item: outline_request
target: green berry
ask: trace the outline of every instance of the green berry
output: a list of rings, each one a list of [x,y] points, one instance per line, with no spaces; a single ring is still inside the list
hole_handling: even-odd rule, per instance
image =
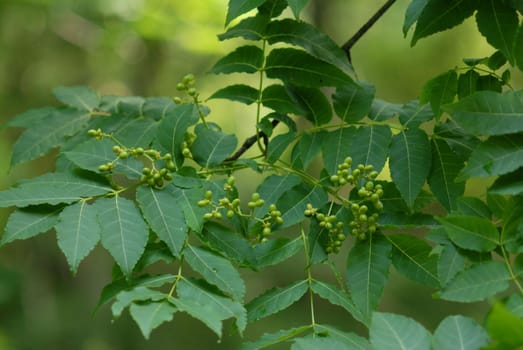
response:
[[[359,169],[355,169],[352,173],[353,177],[357,177],[361,175],[361,171]]]
[[[210,204],[210,201],[207,199],[202,199],[204,200],[199,200],[197,203],[198,206],[200,207],[204,207]]]
[[[231,175],[231,177],[230,175],[227,179],[227,184],[230,184],[228,185],[233,186],[235,183],[235,177]]]
[[[178,83],[176,86],[176,88],[178,91],[182,91],[187,89],[186,85],[182,83]]]
[[[280,225],[283,224],[284,221],[281,216],[279,216],[275,218],[275,220],[276,224]]]
[[[222,215],[221,213],[216,211],[217,212],[213,212],[213,217],[215,217],[217,219],[222,219]]]
[[[98,134],[97,130],[93,129],[89,129],[87,133],[89,135],[87,136],[95,137],[93,136],[98,136]]]
[[[228,219],[229,218],[230,219],[234,217],[235,213],[233,210],[228,210],[226,215]]]
[[[368,207],[366,205],[362,205],[361,207],[360,205],[359,212],[360,214],[364,214],[368,211]]]
[[[173,175],[171,173],[167,173],[163,176],[165,180],[170,181],[173,179]]]
[[[329,254],[333,252],[333,248],[331,246],[327,246],[325,250],[327,254]]]
[[[260,199],[260,197],[259,193],[256,193],[256,192],[251,195],[251,200],[255,202],[256,201]]]
[[[174,162],[172,161],[167,161],[166,164],[166,168],[171,171],[175,171],[176,170],[176,166]]]
[[[374,169],[373,165],[366,165],[365,167],[364,165],[364,169],[366,172],[370,172],[374,170]]]
[[[312,211],[310,209],[306,209],[304,212],[304,214],[307,218],[308,217],[312,216]]]
[[[317,220],[323,222],[325,219],[325,215],[321,213],[318,213],[316,216]]]
[[[270,213],[271,212],[277,211],[277,208],[275,204],[270,204],[269,209]]]
[[[365,189],[368,189],[366,190],[371,191],[374,187],[374,183],[371,181],[369,181],[365,183]]]
[[[247,205],[248,207],[252,209],[256,208],[257,204],[256,206],[256,202],[250,201],[249,201]]]
[[[105,172],[109,170],[109,167],[105,164],[101,165],[98,168],[99,171],[101,172]]]
[[[113,153],[118,154],[123,150],[117,145],[113,146],[112,149]]]
[[[212,199],[213,196],[213,192],[211,190],[207,190],[205,193],[205,198],[208,200]]]
[[[189,158],[192,157],[192,154],[189,148],[183,148],[182,150],[182,154],[185,158]]]
[[[360,188],[358,191],[358,195],[361,197],[367,197],[369,193],[365,188]]]
[[[193,74],[188,74],[184,76],[182,80],[182,83],[186,85],[193,84],[195,80],[195,78]]]
[[[142,174],[145,175],[150,175],[151,173],[151,169],[147,167],[144,167],[142,170]]]
[[[258,207],[262,207],[265,203],[265,200],[261,199],[258,199],[256,202],[256,206]]]
[[[270,236],[271,234],[271,228],[269,227],[264,227],[262,233],[263,236],[266,237]]]
[[[127,151],[123,151],[123,149],[118,155],[119,158],[122,159],[127,159],[129,157],[129,153]]]
[[[178,104],[182,104],[182,99],[179,97],[174,97],[173,99],[174,103]]]
[[[205,213],[203,217],[204,217],[205,220],[209,220],[213,218],[213,214],[211,213]]]
[[[352,159],[351,157],[347,157],[346,159],[345,157],[344,163],[350,166],[352,163]]]
[[[337,238],[338,241],[343,241],[347,238],[346,237],[343,233],[339,233],[341,234],[338,234],[336,238]]]
[[[197,90],[194,88],[189,88],[187,92],[189,96],[195,97],[197,94]]]
[[[362,222],[367,222],[368,218],[367,215],[363,214],[359,215],[359,221]]]
[[[234,200],[233,198],[232,204],[231,202],[233,208],[237,208],[239,206],[240,202],[241,201],[237,198],[235,198]]]
[[[333,175],[330,177],[330,181],[333,183],[337,183],[339,180],[339,176],[337,175]]]

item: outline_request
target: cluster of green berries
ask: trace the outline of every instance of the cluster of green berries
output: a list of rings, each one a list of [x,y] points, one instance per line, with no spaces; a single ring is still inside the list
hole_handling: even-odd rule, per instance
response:
[[[336,175],[332,175],[330,178],[331,182],[340,186],[347,184],[353,185],[357,185],[362,178],[368,180],[368,181],[375,180],[378,175],[378,171],[374,171],[373,165],[366,165],[360,164],[353,170],[351,170],[352,161],[352,157],[347,157],[344,162],[338,165],[338,169]]]
[[[204,214],[204,219],[208,220],[213,219],[223,219],[222,211],[224,211],[227,218],[232,219],[235,215],[249,217],[254,219],[260,222],[262,226],[262,231],[259,240],[264,241],[268,239],[272,233],[272,225],[280,225],[283,223],[282,214],[274,204],[269,205],[268,212],[263,218],[254,217],[254,209],[265,206],[265,200],[261,198],[260,193],[253,193],[251,196],[251,200],[246,204],[251,213],[247,214],[242,212],[240,200],[239,198],[229,199],[228,197],[220,198],[217,202],[213,201],[213,192],[209,190],[205,192],[205,198],[196,203],[201,207],[211,206],[212,208],[211,212]],[[224,185],[224,189],[227,193],[232,190],[235,182],[234,176],[230,176]]]
[[[320,227],[328,231],[328,242],[326,248],[326,253],[338,253],[346,237],[344,233],[344,224],[341,220],[340,222],[335,215],[326,215],[320,212],[310,204],[308,204],[304,212],[305,216],[309,217],[313,217],[317,220]]]
[[[101,140],[106,134],[99,128],[97,129],[89,129],[87,133],[89,137],[94,137],[98,140]]]
[[[196,99],[199,95],[198,91],[196,90],[194,86],[195,82],[195,78],[193,74],[188,74],[183,77],[183,78],[181,82],[180,82],[176,85],[176,89],[179,91],[186,91],[188,95],[194,99]],[[182,104],[182,99],[178,97],[174,97],[174,102],[178,104]]]
[[[182,154],[184,158],[193,158],[192,153],[190,149],[196,137],[195,135],[189,132],[188,131],[185,135],[185,140],[186,141],[182,142],[181,148],[182,150]]]

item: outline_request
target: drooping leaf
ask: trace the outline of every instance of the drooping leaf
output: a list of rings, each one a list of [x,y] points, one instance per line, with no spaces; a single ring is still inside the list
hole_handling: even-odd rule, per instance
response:
[[[480,301],[493,296],[498,293],[503,291],[509,287],[510,275],[504,263],[497,261],[488,261],[490,262],[481,263],[459,273],[456,276],[443,290],[439,295],[442,299],[461,302],[471,302]]]
[[[258,13],[258,15],[250,17],[244,19],[234,26],[229,28],[225,33],[218,35],[219,40],[224,40],[241,37],[247,40],[261,40],[265,35],[265,29],[269,21],[269,17]]]
[[[58,222],[58,215],[61,209],[59,208],[29,207],[31,208],[18,209],[11,213],[7,221],[1,239],[0,246],[18,239],[27,239],[49,230]]]
[[[56,110],[45,116],[42,120],[38,120],[22,133],[13,146],[11,164],[13,166],[22,162],[35,159],[46,154],[54,148],[60,146],[65,142],[67,137],[75,134],[81,130],[87,123],[89,119],[89,113],[67,109],[65,110]]]
[[[251,342],[243,343],[240,350],[258,350],[267,348],[273,345],[281,343],[285,341],[293,338],[307,331],[311,328],[311,325],[308,325],[295,328],[277,331],[273,333],[266,333],[261,336],[257,341]]]
[[[347,74],[354,74],[353,69],[343,50],[328,36],[321,32],[315,27],[305,22],[288,19],[276,21],[271,21],[267,28],[266,37],[270,44],[281,42],[287,43],[304,48],[308,53],[316,58],[331,64],[337,67]],[[301,2],[305,5],[310,0],[293,0],[294,3]],[[289,4],[293,10],[294,11],[293,4]]]
[[[389,152],[391,176],[399,191],[409,207],[412,207],[429,173],[431,165],[431,147],[427,136],[425,132],[419,129],[409,129],[393,136]]]
[[[460,173],[458,179],[466,179],[472,177],[484,177],[507,174],[523,166],[523,134],[504,135],[491,137],[487,140],[479,145],[472,153],[465,166]]]
[[[323,92],[316,88],[309,88],[286,85],[286,89],[290,97],[294,100],[298,107],[302,112],[301,116],[304,117],[316,126],[328,123],[332,118],[332,109],[329,102]]]
[[[101,228],[101,242],[105,249],[107,249],[126,276],[130,276],[135,265],[143,253],[148,237],[148,228],[139,211],[133,202],[128,199],[116,195],[111,198],[105,198],[99,199],[93,204],[98,212],[98,218]]]
[[[371,125],[367,126],[360,126],[357,130],[353,137],[353,141],[350,148],[349,153],[353,161],[353,164],[373,165],[375,171],[380,172],[386,162],[390,144],[392,137],[392,133],[389,127],[384,125]]]
[[[247,323],[246,312],[242,304],[212,292],[208,287],[201,283],[185,279],[181,279],[176,286],[177,298],[169,300],[177,306],[180,311],[186,312],[193,317],[203,322],[220,338],[222,334],[222,321],[231,318],[235,318],[236,324],[241,334],[245,328]]]
[[[181,166],[184,160],[181,144],[185,141],[185,134],[188,128],[193,125],[196,124],[199,118],[197,106],[190,104],[184,104],[176,107],[165,116],[158,127],[157,140],[160,146],[166,151],[172,154],[177,165]]]
[[[191,150],[195,160],[201,165],[207,168],[220,164],[223,161],[236,149],[237,143],[237,137],[233,134],[226,134],[220,131],[206,128],[196,128],[196,138],[192,146]]]
[[[265,2],[265,0],[229,0],[228,7],[227,15],[225,25],[226,26],[234,19],[245,13],[249,12],[249,11],[254,9],[259,6]]]
[[[78,145],[72,149],[64,152],[65,156],[78,167],[95,172],[100,172],[99,166],[104,164],[111,163],[116,160],[112,172],[116,174],[122,174],[131,179],[138,179],[142,176],[143,163],[132,156],[126,159],[119,159],[112,150],[115,145],[115,142],[109,139],[105,138],[100,140],[91,139]]]
[[[292,164],[294,165],[299,161],[302,169],[306,169],[316,157],[321,150],[321,146],[327,134],[322,130],[314,132],[308,133],[303,133],[297,142],[294,147],[292,155]]]
[[[335,92],[332,97],[333,101],[333,105],[337,115],[343,120],[349,123],[358,121],[368,114],[371,108],[375,93],[375,88],[373,85],[366,83],[360,83],[360,87],[353,84],[349,84],[337,87]]]
[[[265,69],[267,77],[281,80],[293,85],[309,87],[336,86],[351,85],[355,84],[351,77],[336,66],[314,57],[304,51],[291,48],[278,48],[271,51],[267,58]]]
[[[136,198],[145,219],[151,228],[163,242],[165,242],[174,256],[179,257],[181,251],[187,235],[188,227],[180,203],[176,201],[176,198],[171,191],[165,190],[159,190],[143,186],[137,189]]]
[[[502,52],[511,64],[514,65],[513,47],[515,38],[519,23],[518,15],[516,11],[503,1],[495,0],[480,1],[476,17],[478,29],[491,45]]]
[[[517,133],[523,131],[523,90],[519,91],[511,91],[504,93],[499,93],[491,91],[480,91],[457,102],[443,107],[464,130],[472,134],[479,135],[495,135]]]
[[[277,206],[282,213],[283,224],[280,225],[279,228],[285,228],[299,223],[304,220],[304,211],[309,203],[316,208],[322,207],[327,202],[328,198],[326,191],[321,186],[313,186],[306,184],[301,184],[285,191],[278,201]]]
[[[312,291],[316,294],[322,298],[328,300],[332,304],[340,306],[348,312],[357,320],[365,324],[369,320],[366,320],[365,316],[356,307],[352,301],[349,295],[339,287],[336,286],[329,283],[317,280],[313,280],[311,286]]]
[[[417,19],[416,29],[415,30],[412,38],[411,45],[414,46],[419,39],[426,37],[430,35],[453,27],[462,23],[464,20],[472,15],[476,8],[476,1],[472,0],[459,0],[453,1],[450,5],[447,0],[430,0],[423,8]]]
[[[438,219],[445,229],[450,239],[458,246],[465,249],[473,250],[483,252],[487,252],[496,248],[499,243],[499,233],[497,229],[491,221],[484,218],[472,216],[450,216]]]
[[[413,100],[403,105],[399,113],[399,118],[401,123],[405,126],[411,128],[417,127],[421,124],[432,119],[435,116],[429,104],[420,105],[420,102],[417,100]]]
[[[100,240],[100,235],[101,229],[97,219],[97,213],[96,209],[85,201],[80,201],[65,208],[60,214],[60,221],[56,226],[57,241],[60,248],[66,257],[71,271],[76,274],[79,264],[90,252]]]
[[[497,349],[515,349],[520,348],[523,344],[523,320],[510,312],[504,305],[499,302],[495,302],[490,313],[487,317],[486,323],[486,327],[489,333],[492,338],[492,342],[498,346]]]
[[[71,87],[57,87],[53,89],[53,93],[58,100],[63,103],[67,105],[82,111],[92,112],[100,105],[101,99],[97,92],[87,87],[83,86],[75,86]]]
[[[262,68],[264,59],[264,54],[262,50],[256,46],[241,46],[215,63],[215,65],[211,68],[210,72],[216,74],[245,73],[254,73],[258,71]]]
[[[301,11],[302,11],[309,2],[309,0],[287,0],[288,4],[292,11],[296,19],[299,19]]]
[[[368,239],[359,242],[353,247],[348,255],[347,261],[346,276],[347,286],[353,302],[355,306],[363,316],[363,322],[368,325],[370,321],[371,315],[378,305],[388,279],[388,275],[391,262],[391,246],[389,242],[380,235],[369,235]]]
[[[465,266],[465,257],[459,253],[455,246],[449,243],[443,245],[439,256],[437,270],[438,268],[438,274],[440,285],[445,286],[456,276],[456,274],[463,270]]]
[[[495,70],[499,69],[500,68],[507,63],[507,59],[505,55],[500,51],[498,50],[499,51],[495,51],[492,55],[488,57],[487,65],[490,69]],[[482,4],[487,4],[486,2]]]
[[[338,169],[338,165],[344,162],[345,159],[349,154],[355,133],[357,129],[353,127],[344,127],[328,133],[322,146],[322,151],[325,169],[329,175],[335,175]]]
[[[446,317],[439,325],[434,333],[434,337],[432,342],[434,350],[458,349],[463,350],[473,350],[481,348],[489,343],[489,337],[486,331],[474,319],[458,315]]]
[[[23,207],[31,205],[46,204],[54,205],[62,203],[73,203],[83,198],[100,195],[113,191],[108,185],[69,173],[48,173],[29,180],[23,180],[13,187],[0,192],[0,207],[7,207],[12,206]]]
[[[308,288],[307,280],[295,282],[285,287],[277,288],[273,288],[256,297],[246,305],[248,322],[250,323],[261,319],[278,312],[287,308],[299,300],[306,292]]]
[[[282,113],[290,113],[298,115],[301,115],[305,113],[301,108],[289,95],[286,89],[281,85],[271,85],[266,87],[263,91],[262,98],[263,105],[276,111]]]
[[[412,319],[401,315],[387,313],[375,312],[373,314],[370,329],[370,341],[373,349],[387,350],[408,349],[413,349],[426,350],[430,349],[431,339],[430,333],[421,325]]]
[[[184,257],[191,268],[202,275],[206,280],[208,282],[216,286],[224,292],[233,297],[233,299],[241,302],[245,294],[245,285],[239,273],[228,260],[201,248],[189,244],[184,251]]]
[[[267,147],[267,161],[272,164],[282,157],[283,154],[290,144],[294,141],[296,137],[296,133],[291,131],[287,133],[278,135],[271,139]]]
[[[227,99],[233,101],[237,101],[249,105],[255,102],[258,98],[258,90],[250,86],[242,84],[235,85],[231,85],[221,89],[212,94],[208,99]]]
[[[475,70],[471,69],[465,73],[459,75],[458,81],[457,94],[459,99],[462,99],[466,97],[471,95],[478,90],[478,80],[480,76]]]
[[[403,26],[403,33],[405,37],[408,31],[412,26],[416,22],[423,11],[429,0],[414,0],[410,2],[405,14],[405,18]]]
[[[437,256],[431,255],[432,247],[423,240],[413,235],[399,234],[386,235],[393,247],[392,254],[392,262],[395,268],[401,273],[413,281],[430,286],[439,287],[439,282],[437,268],[438,260]]]
[[[173,314],[177,311],[176,307],[167,301],[150,302],[137,304],[135,303],[131,304],[129,311],[132,317],[139,327],[144,337],[148,340],[152,330],[164,323],[173,320]]]
[[[455,70],[451,70],[430,80],[423,86],[420,97],[420,104],[423,105],[429,101],[433,112],[436,118],[439,118],[442,112],[441,107],[443,105],[452,102],[457,92],[458,82],[457,74]]]
[[[463,160],[458,157],[452,150],[445,141],[437,139],[433,139],[431,148],[432,152],[432,165],[428,180],[431,190],[445,208],[449,211],[455,210],[457,206],[456,201],[457,197],[463,195],[465,188],[465,183],[456,181],[457,176],[463,166]]]

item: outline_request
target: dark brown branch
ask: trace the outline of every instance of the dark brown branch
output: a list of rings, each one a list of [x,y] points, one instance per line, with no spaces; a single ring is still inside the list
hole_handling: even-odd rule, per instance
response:
[[[268,142],[268,136],[262,131],[261,131],[256,134],[246,139],[242,145],[232,156],[228,157],[225,161],[233,161],[237,160],[251,147],[256,143],[258,139],[263,139],[266,146]],[[275,119],[271,123],[273,128],[277,126],[278,125],[280,121]]]
[[[393,5],[396,0],[388,0],[357,32],[341,47],[345,52],[348,58],[349,62],[351,62],[350,50],[359,39],[370,29],[387,10]]]

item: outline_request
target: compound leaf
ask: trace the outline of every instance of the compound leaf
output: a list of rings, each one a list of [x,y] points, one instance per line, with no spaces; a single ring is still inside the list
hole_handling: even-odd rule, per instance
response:
[[[267,161],[272,164],[282,157],[283,154],[290,144],[294,141],[296,137],[296,133],[292,131],[284,134],[278,135],[272,138],[269,142],[267,149]]]
[[[273,345],[281,343],[285,341],[293,338],[309,330],[312,326],[308,325],[295,328],[284,330],[280,330],[276,332],[272,333],[266,333],[262,335],[259,339],[255,341],[242,344],[240,350],[258,350],[267,348]]]
[[[258,14],[258,15],[251,17],[246,18],[242,20],[234,26],[229,28],[225,33],[218,35],[219,40],[223,41],[224,40],[241,37],[247,40],[260,40],[264,37],[265,33],[265,29],[269,21],[268,17],[264,15]]]
[[[320,89],[293,86],[287,85],[286,89],[290,97],[293,99],[300,110],[303,117],[304,117],[316,126],[328,123],[332,118],[332,109],[329,102],[324,94]]]
[[[438,275],[441,286],[446,286],[456,275],[458,273],[464,269],[465,265],[465,257],[461,254],[459,252],[453,244],[449,243],[447,244],[443,244],[438,260]]]
[[[297,103],[289,95],[287,91],[284,86],[280,85],[271,85],[266,87],[263,91],[262,96],[262,102],[264,106],[272,109],[278,112],[283,113],[290,113],[298,115],[302,115],[305,113]]]
[[[321,150],[321,146],[324,141],[326,134],[323,130],[307,133],[303,133],[295,145],[293,150],[292,157],[292,164],[298,164],[302,169],[306,169],[316,157]]]
[[[309,2],[309,0],[287,0],[288,4],[292,11],[296,19],[299,19],[301,11],[302,11]],[[297,23],[301,23],[303,22],[299,22]]]
[[[368,340],[354,333],[349,333],[341,331],[338,329],[329,325],[319,324],[315,324],[315,330],[319,333],[323,332],[327,333],[329,337],[337,340],[341,342],[350,347],[350,349],[363,350],[369,349],[370,347]]]

